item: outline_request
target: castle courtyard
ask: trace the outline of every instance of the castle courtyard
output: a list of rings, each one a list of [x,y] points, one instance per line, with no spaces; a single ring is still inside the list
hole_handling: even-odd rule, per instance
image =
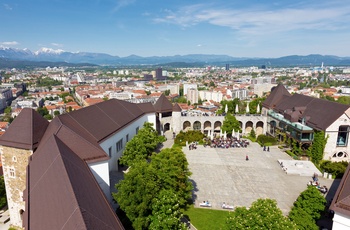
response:
[[[285,161],[292,160],[290,156],[283,152],[276,146],[270,147],[270,151],[265,151],[256,143],[251,143],[247,148],[216,148],[204,147],[200,145],[195,150],[183,149],[189,163],[189,168],[192,173],[191,178],[194,188],[193,196],[195,207],[200,207],[198,204],[208,200],[214,209],[220,209],[223,202],[231,206],[244,206],[248,207],[256,200],[260,198],[266,198],[275,199],[279,207],[285,215],[287,214],[300,193],[307,188],[307,184],[312,178],[313,172],[308,169],[299,168],[303,177],[294,173],[288,174],[282,168],[278,161]],[[332,199],[339,183],[339,180],[326,179],[319,176],[321,186],[325,185],[330,189],[326,196],[327,200]],[[309,170],[310,176],[306,176],[304,170]],[[246,162],[246,155],[250,157]]]

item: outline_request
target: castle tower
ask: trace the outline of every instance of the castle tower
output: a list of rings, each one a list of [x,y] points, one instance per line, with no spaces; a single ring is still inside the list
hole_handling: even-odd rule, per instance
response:
[[[32,109],[27,108],[22,110],[18,117],[14,120],[7,130],[0,138],[0,151],[3,167],[5,184],[11,225],[18,227],[22,227],[22,215],[25,210],[25,202],[23,198],[23,193],[26,187],[26,168],[28,164],[29,156],[31,156],[37,147],[49,123],[46,119]]]

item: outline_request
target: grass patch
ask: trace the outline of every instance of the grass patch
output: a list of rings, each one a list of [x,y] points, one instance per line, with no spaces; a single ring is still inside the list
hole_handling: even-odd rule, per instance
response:
[[[198,230],[204,230],[221,229],[225,229],[225,225],[227,217],[228,217],[229,211],[220,210],[216,210],[209,208],[195,208],[192,204],[185,212],[184,210],[184,214],[190,221]]]

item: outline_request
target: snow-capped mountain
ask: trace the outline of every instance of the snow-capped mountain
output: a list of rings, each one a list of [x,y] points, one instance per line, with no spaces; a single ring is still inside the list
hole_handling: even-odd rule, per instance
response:
[[[195,63],[205,65],[217,64],[222,65],[229,64],[233,66],[259,66],[263,65],[270,66],[316,66],[321,65],[322,62],[329,66],[334,65],[350,65],[350,57],[340,57],[328,55],[318,55],[316,54],[304,56],[292,55],[279,58],[239,58],[226,55],[191,54],[187,55],[161,56],[143,57],[135,55],[131,55],[126,57],[113,56],[108,54],[100,53],[78,52],[68,52],[60,49],[42,48],[34,53],[28,49],[18,49],[0,46],[0,59],[3,58],[13,60],[40,61],[51,62],[82,63],[88,63],[100,65],[139,65],[144,64],[159,65],[169,63]]]
[[[55,50],[50,48],[46,48],[44,47],[39,50],[33,53],[36,55],[49,54],[60,54],[66,51],[59,49]]]

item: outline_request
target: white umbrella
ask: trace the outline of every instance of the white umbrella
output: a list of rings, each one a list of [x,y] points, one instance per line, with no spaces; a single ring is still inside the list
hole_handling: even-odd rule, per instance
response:
[[[240,140],[240,133],[238,131],[237,136],[237,140]]]
[[[221,128],[220,131],[220,138],[221,138],[223,134]]]
[[[226,140],[227,136],[227,134],[225,130],[224,132],[224,140]]]
[[[248,101],[246,109],[246,113],[249,113],[250,112],[249,107],[249,103]]]
[[[211,130],[211,140],[215,139],[214,138],[214,130]]]
[[[235,113],[238,114],[239,112],[238,104],[236,104]]]
[[[225,110],[226,115],[228,111],[228,105],[226,103]]]
[[[256,113],[259,114],[260,112],[260,104],[257,105],[257,109]]]
[[[232,137],[236,136],[235,135],[235,130],[233,128],[232,133]]]
[[[211,130],[208,130],[208,135],[207,135],[210,139],[211,135]]]

